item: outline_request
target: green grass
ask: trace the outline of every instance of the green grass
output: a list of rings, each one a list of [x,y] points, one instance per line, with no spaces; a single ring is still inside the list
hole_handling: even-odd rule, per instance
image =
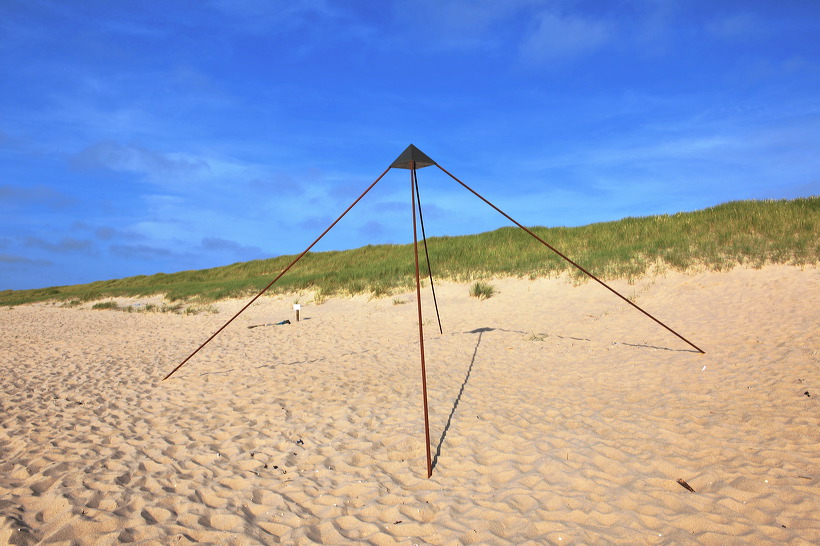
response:
[[[474,297],[480,300],[484,299],[488,299],[495,294],[495,287],[491,284],[481,281],[476,281],[471,287],[469,292],[470,296]]]
[[[92,307],[93,310],[115,310],[119,309],[118,303],[113,301],[107,301],[103,302],[95,303]]]
[[[635,218],[571,228],[532,228],[533,232],[601,279],[637,278],[658,265],[683,272],[694,268],[718,271],[741,265],[759,267],[769,263],[802,265],[820,262],[820,197],[787,200],[747,201],[732,202],[695,212]],[[170,301],[206,303],[232,297],[247,297],[260,291],[296,257],[282,256],[270,259],[239,263],[211,269],[101,281],[88,284],[19,291],[0,291],[0,305],[14,305],[40,301],[89,302],[111,297],[134,297],[164,294]],[[568,272],[580,281],[585,276],[515,226],[484,233],[457,237],[432,237],[428,241],[434,276],[466,283],[496,277],[546,277]],[[273,286],[271,293],[315,292],[321,300],[336,294],[370,293],[381,296],[413,288],[414,263],[411,244],[405,245],[371,245],[348,251],[309,253]]]

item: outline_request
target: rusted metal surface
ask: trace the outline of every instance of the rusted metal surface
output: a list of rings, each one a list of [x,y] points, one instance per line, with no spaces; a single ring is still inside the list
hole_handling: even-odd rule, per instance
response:
[[[431,454],[423,323],[416,209],[418,206],[418,214],[421,225],[426,257],[437,318],[439,316],[428,249],[422,214],[421,201],[418,191],[417,168],[436,165],[447,175],[560,257],[594,280],[695,349],[703,355],[704,351],[673,330],[668,326],[628,299],[525,227],[431,159],[411,144],[340,216],[275,278],[212,335],[175,368],[163,378],[163,382],[169,378],[229,325],[242,313],[269,289],[303,257],[378,183],[391,168],[408,168],[411,172],[411,196],[416,289],[419,335],[426,456],[427,460],[427,477],[431,478],[433,469]],[[443,332],[439,317],[439,330]]]
[[[438,323],[440,334],[443,334],[443,330],[438,307],[432,271],[432,266],[429,254],[427,241],[424,224],[417,174],[415,168],[412,172],[416,194],[416,201],[418,205],[419,221],[421,229],[424,248],[428,269],[428,273],[430,282],[432,295]]]
[[[427,387],[422,312],[418,246],[416,214],[415,177],[415,164],[411,164],[411,197],[414,245],[415,269],[419,336],[421,369],[424,419],[425,433],[425,443],[427,462],[427,477],[430,478],[432,474],[432,462],[430,444]]]
[[[411,143],[390,166],[392,168],[400,168],[414,170],[425,167],[435,165],[435,161],[425,154]]]
[[[390,166],[319,236],[299,255],[275,278],[232,317],[212,335],[175,368],[163,378],[163,382],[169,378],[221,332],[232,322],[269,289],[306,254],[369,192],[385,175],[390,170]]]
[[[704,351],[662,322],[618,292],[581,266],[572,260],[528,229],[496,206],[438,164],[436,164],[442,171],[458,183],[534,238],[569,263],[603,286],[633,307],[657,323],[702,354],[706,354]]]

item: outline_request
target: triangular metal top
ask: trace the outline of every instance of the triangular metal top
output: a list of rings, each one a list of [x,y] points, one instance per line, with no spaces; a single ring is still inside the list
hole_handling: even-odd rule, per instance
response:
[[[400,168],[409,169],[413,168],[414,163],[416,169],[436,165],[436,162],[434,161],[412,144],[410,144],[390,166],[392,168]]]

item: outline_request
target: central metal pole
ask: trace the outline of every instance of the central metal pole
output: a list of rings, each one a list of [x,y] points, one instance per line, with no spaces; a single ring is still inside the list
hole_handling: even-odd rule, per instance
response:
[[[415,179],[415,162],[411,162],[411,197],[413,229],[416,285],[418,318],[419,337],[423,402],[425,434],[425,443],[427,462],[427,478],[430,478],[432,474],[432,461],[431,457],[429,425],[427,391],[424,340],[422,317],[421,290],[417,231],[416,210]]]

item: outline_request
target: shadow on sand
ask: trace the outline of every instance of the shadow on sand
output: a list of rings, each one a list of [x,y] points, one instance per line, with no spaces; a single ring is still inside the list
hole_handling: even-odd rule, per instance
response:
[[[470,377],[482,339],[483,333],[495,330],[493,328],[483,327],[467,332],[468,333],[479,333],[478,337],[470,363],[465,377],[450,413],[437,446],[435,454],[432,461],[432,468],[435,469],[439,457],[441,453],[442,446],[452,422],[453,418]]]

